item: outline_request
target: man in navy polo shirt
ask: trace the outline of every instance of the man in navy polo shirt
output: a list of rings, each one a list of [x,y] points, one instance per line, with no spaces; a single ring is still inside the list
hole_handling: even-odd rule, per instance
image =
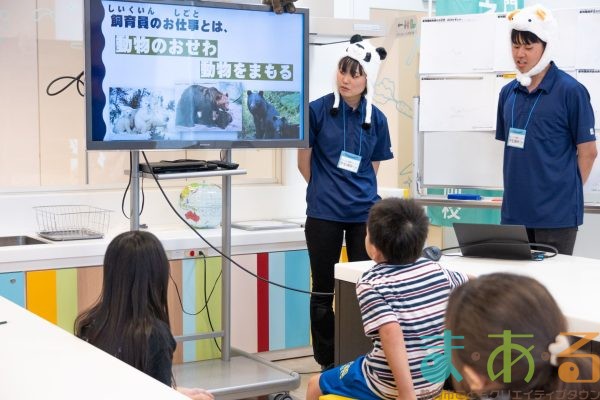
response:
[[[572,254],[579,225],[583,224],[583,186],[589,175],[597,154],[595,140],[594,117],[589,94],[586,88],[552,62],[552,51],[556,43],[556,22],[549,10],[538,5],[515,11],[506,16],[511,26],[512,55],[517,71],[517,78],[502,88],[499,98],[496,138],[505,142],[503,171],[504,177],[504,194],[501,217],[502,224],[518,224],[526,226],[530,242],[548,244],[556,247],[561,254]]]

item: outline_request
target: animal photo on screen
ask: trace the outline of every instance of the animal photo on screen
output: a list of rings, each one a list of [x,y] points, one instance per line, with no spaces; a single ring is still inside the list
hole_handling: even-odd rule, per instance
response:
[[[299,113],[301,101],[301,96],[299,92],[267,91],[257,90],[259,91],[247,90],[245,94],[246,99],[243,103],[247,106],[243,109],[244,125],[243,134],[247,137],[253,137],[256,139],[270,139],[297,138],[299,134]]]

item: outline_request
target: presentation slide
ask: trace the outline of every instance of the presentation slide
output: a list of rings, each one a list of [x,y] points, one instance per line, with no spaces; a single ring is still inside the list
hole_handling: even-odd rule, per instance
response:
[[[214,7],[181,3],[132,2],[92,0],[96,9],[92,9],[89,24],[91,58],[93,141],[227,141],[265,139],[300,139],[303,121],[305,44],[304,17],[301,13],[278,15],[267,10],[243,9],[230,6]]]

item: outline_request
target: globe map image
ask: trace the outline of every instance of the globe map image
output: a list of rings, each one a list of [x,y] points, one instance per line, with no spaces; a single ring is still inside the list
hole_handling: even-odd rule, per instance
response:
[[[217,227],[221,224],[222,210],[222,195],[221,188],[215,184],[197,183],[190,183],[184,187],[180,195],[179,204],[179,211],[183,218],[191,225],[196,228],[212,228]]]

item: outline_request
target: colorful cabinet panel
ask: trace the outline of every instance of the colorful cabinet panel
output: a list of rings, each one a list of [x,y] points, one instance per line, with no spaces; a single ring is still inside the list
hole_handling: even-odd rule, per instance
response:
[[[24,272],[13,272],[11,273],[6,273],[0,274],[0,295],[25,308],[25,295]]]
[[[254,351],[269,351],[310,345],[309,294],[288,290],[259,280],[255,282],[257,289],[257,329],[258,335],[257,347]],[[288,287],[305,291],[310,290],[310,267],[307,250],[302,250],[291,251],[257,255],[257,272],[260,277]]]
[[[231,309],[231,345],[248,352],[277,350],[310,345],[309,294],[282,289],[258,279],[232,264]],[[23,273],[0,274],[0,295],[7,297],[40,316],[72,333],[76,316],[95,302],[100,293],[102,285],[102,266],[34,271]],[[168,298],[172,332],[176,337],[222,330],[222,270],[220,257],[205,258],[197,258],[171,261],[171,279]],[[282,285],[306,291],[310,290],[310,270],[307,250],[295,250],[280,252],[239,255],[233,257],[234,261],[252,273]],[[221,338],[179,342],[173,359],[176,363],[218,358],[221,354]]]

